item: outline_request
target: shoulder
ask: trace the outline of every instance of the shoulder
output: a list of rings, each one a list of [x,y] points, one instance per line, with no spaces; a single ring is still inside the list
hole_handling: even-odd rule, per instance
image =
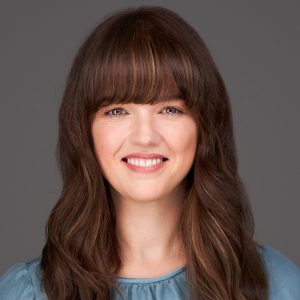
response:
[[[298,266],[290,259],[281,252],[274,248],[269,245],[260,245],[258,249],[262,256],[266,269],[269,279],[270,293],[269,300],[295,300],[300,299],[300,270]]]
[[[0,278],[0,299],[7,300],[17,300],[21,299],[23,300],[46,299],[44,295],[41,290],[40,258],[37,258],[31,261],[25,262],[17,263],[11,266]]]

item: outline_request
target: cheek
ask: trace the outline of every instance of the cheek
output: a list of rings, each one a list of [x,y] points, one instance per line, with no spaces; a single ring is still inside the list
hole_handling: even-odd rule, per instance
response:
[[[185,158],[187,159],[191,156],[194,156],[195,151],[197,143],[197,130],[196,125],[193,121],[189,120],[184,123],[177,126],[169,127],[169,132],[167,132],[167,137],[169,145],[172,145],[173,150],[178,153],[184,155],[189,156]]]
[[[105,126],[104,124],[100,124],[100,122],[96,122],[92,127],[92,135],[94,144],[95,152],[99,162],[103,163],[108,160],[111,155],[116,152],[116,150],[118,147],[118,142],[120,139],[118,138],[118,134],[117,130],[110,126]]]

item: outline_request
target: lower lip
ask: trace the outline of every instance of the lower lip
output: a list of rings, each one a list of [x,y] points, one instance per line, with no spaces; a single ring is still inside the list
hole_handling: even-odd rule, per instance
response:
[[[167,161],[162,161],[162,162],[157,164],[153,166],[145,167],[138,166],[130,164],[125,161],[122,161],[128,168],[136,172],[141,173],[152,173],[161,169],[164,167]]]

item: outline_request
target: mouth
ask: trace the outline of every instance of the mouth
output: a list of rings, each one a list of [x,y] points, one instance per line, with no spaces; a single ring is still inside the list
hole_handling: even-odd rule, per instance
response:
[[[127,163],[128,163],[128,158],[125,157],[121,159],[123,161]],[[162,158],[162,160],[163,162],[169,160],[168,158]]]
[[[169,159],[164,157],[165,158],[150,159],[139,161],[140,160],[136,161],[137,160],[128,158],[124,157],[121,161],[123,162],[125,167],[134,172],[137,173],[152,174],[150,173],[156,172],[166,167],[166,161],[170,160]]]

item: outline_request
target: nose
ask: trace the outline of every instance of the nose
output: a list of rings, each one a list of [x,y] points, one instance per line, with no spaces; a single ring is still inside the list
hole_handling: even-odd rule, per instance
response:
[[[154,116],[144,114],[140,114],[135,117],[135,119],[132,123],[132,128],[130,136],[131,138],[131,142],[134,144],[142,146],[148,146],[157,145],[161,139],[159,134],[158,125],[154,118]]]

